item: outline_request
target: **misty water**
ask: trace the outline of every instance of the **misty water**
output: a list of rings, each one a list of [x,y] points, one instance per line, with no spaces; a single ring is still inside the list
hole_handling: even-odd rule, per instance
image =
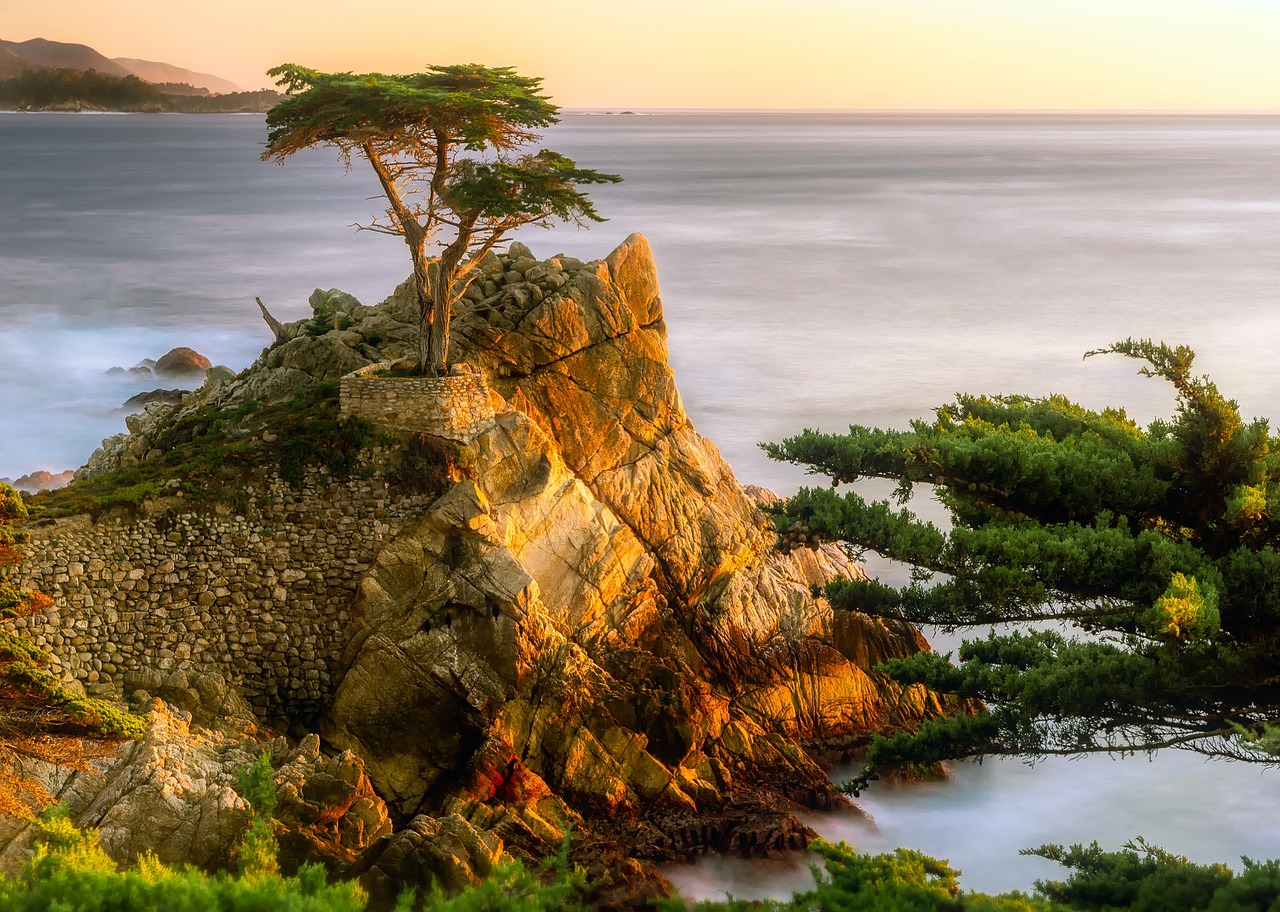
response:
[[[714,115],[568,116],[548,134],[548,145],[627,180],[592,193],[609,221],[590,230],[527,231],[520,237],[540,255],[602,256],[633,230],[649,236],[659,265],[673,363],[687,410],[701,432],[716,441],[742,480],[789,492],[805,480],[799,469],[767,462],[756,445],[812,426],[836,430],[850,423],[902,426],[959,391],[1063,393],[1089,406],[1120,404],[1142,422],[1172,411],[1172,394],[1121,358],[1080,359],[1085,351],[1131,335],[1194,345],[1198,363],[1250,415],[1280,418],[1280,306],[1280,119],[1266,117]],[[370,304],[382,299],[408,272],[408,258],[397,240],[351,229],[378,209],[372,178],[323,150],[294,157],[284,168],[257,161],[266,132],[260,116],[0,115],[0,402],[0,477],[77,467],[105,436],[124,430],[122,400],[157,383],[104,375],[184,344],[238,370],[271,338],[252,300],[259,295],[280,319],[300,319],[312,288],[340,287]],[[1137,835],[1205,861],[1280,855],[1280,772],[1172,754],[1155,758],[1063,760],[1029,767],[1014,761],[958,766],[953,782],[874,788],[859,802],[866,814],[816,815],[810,822],[822,835],[872,850],[907,844],[953,860],[972,889],[1024,888],[1055,869],[1016,850],[1045,843],[1097,839],[1112,847]],[[784,893],[809,881],[803,865],[707,862],[672,877],[694,895]]]

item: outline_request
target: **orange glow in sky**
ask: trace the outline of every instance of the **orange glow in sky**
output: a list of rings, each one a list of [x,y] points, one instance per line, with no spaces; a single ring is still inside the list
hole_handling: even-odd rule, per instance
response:
[[[266,68],[290,61],[326,70],[410,72],[430,63],[479,62],[542,76],[549,94],[564,107],[995,109],[1280,109],[1280,3],[1275,0],[762,0],[650,0],[644,5],[578,0],[423,0],[362,9],[346,0],[283,0],[267,4],[237,0],[201,5],[155,0],[48,0],[42,3],[0,0],[0,38],[16,42],[35,37],[90,45],[105,55],[153,59],[225,77],[248,89],[267,86]]]

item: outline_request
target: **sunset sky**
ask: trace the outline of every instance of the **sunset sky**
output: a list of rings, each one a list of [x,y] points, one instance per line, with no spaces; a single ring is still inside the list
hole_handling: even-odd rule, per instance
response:
[[[572,0],[419,0],[362,8],[348,0],[224,0],[206,5],[161,0],[44,0],[0,0],[0,38],[16,42],[35,37],[88,44],[106,55],[154,59],[220,75],[251,89],[269,84],[263,71],[280,62],[295,62],[326,70],[409,72],[429,63],[475,62],[512,67],[544,78],[547,91],[564,107],[995,109],[1280,109],[1280,3],[1275,0],[762,0],[650,0],[643,4]]]

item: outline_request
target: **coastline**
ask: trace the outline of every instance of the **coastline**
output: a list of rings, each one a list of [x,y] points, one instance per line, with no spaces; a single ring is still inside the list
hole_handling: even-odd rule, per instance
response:
[[[78,109],[46,108],[26,109],[0,108],[0,114],[35,115],[55,115],[62,114],[85,115],[132,115],[136,114],[155,115],[196,116],[242,116],[246,115],[257,116],[265,115],[265,111],[248,110],[238,111],[205,111],[197,112],[142,110],[119,110],[84,108]]]

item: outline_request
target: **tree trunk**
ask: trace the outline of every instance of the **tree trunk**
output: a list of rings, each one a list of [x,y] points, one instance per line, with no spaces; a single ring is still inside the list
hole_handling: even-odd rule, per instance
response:
[[[261,311],[263,318],[272,330],[274,335],[274,340],[271,349],[290,340],[290,335],[287,329],[276,319],[271,315],[260,297],[254,297]]]
[[[448,365],[448,352],[451,309],[452,270],[442,261],[437,264],[437,271],[433,281],[432,296],[433,313],[428,328],[428,336],[425,354],[427,360],[423,374],[440,376],[446,373]]]
[[[424,360],[423,373],[429,375],[444,376],[448,367],[448,352],[451,311],[454,299],[454,289],[458,279],[460,265],[470,245],[472,227],[468,224],[460,228],[458,235],[442,252],[436,263],[436,272],[432,282],[431,293],[433,313],[429,325],[422,328],[427,332],[427,343],[423,353]]]
[[[419,315],[418,340],[418,357],[417,374],[427,375],[432,361],[430,343],[433,334],[435,313],[429,283],[428,267],[424,256],[414,255],[414,266],[415,290]]]

